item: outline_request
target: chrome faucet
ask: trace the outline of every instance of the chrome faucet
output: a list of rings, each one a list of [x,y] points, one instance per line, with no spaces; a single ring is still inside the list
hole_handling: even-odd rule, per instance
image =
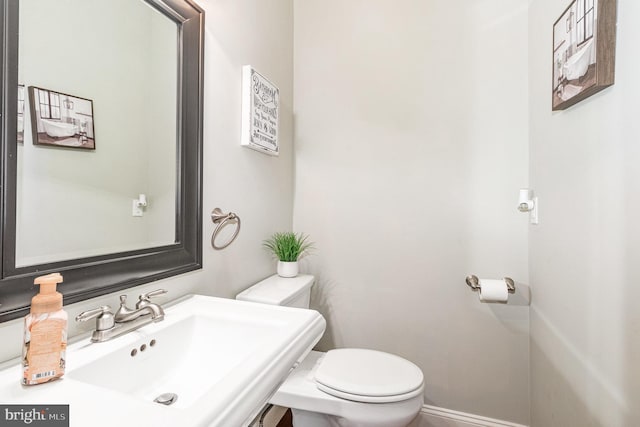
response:
[[[154,296],[160,295],[165,293],[168,291],[161,289],[149,293],[140,295],[135,310],[127,307],[126,304],[127,295],[120,295],[120,306],[114,317],[116,323],[123,323],[132,321],[142,316],[149,314],[151,315],[151,320],[155,322],[164,319],[164,311],[161,306],[151,302],[149,299]]]
[[[96,318],[96,330],[93,331],[91,341],[94,342],[102,342],[139,328],[149,323],[164,320],[164,309],[159,305],[151,302],[150,298],[167,293],[165,289],[160,289],[141,295],[135,309],[131,309],[126,306],[127,295],[120,295],[120,306],[115,315],[111,312],[111,307],[107,305],[80,313],[74,320],[81,322]]]
[[[162,308],[156,304],[152,303],[150,300],[150,298],[165,294],[168,292],[163,289],[158,289],[148,293],[139,295],[138,300],[136,304],[136,309],[140,309],[145,306],[150,306],[154,307],[154,310],[158,310],[161,315],[164,315],[164,312]]]

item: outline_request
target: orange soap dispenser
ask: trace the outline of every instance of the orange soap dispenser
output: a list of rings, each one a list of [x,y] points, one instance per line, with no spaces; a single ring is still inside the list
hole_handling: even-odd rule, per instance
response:
[[[25,317],[22,359],[23,374],[22,379],[22,385],[34,385],[50,381],[61,377],[65,370],[65,356],[67,341],[67,314],[63,309],[63,297],[56,289],[57,284],[63,282],[62,274],[55,273],[36,278],[34,283],[40,285],[40,292],[32,298],[30,314]]]

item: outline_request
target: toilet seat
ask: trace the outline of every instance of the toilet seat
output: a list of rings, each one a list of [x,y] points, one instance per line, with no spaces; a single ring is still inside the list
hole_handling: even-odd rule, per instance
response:
[[[423,406],[423,384],[417,391],[415,396],[402,401],[383,403],[368,403],[335,396],[320,389],[315,379],[315,373],[322,364],[326,354],[312,350],[293,371],[268,402],[272,404],[292,408],[294,415],[294,419],[298,419],[298,424],[305,427],[318,426],[325,427],[339,425],[353,427],[403,427],[407,426]],[[301,413],[316,414],[325,421],[315,425],[307,419],[301,417]],[[339,417],[339,424],[333,417]]]
[[[368,349],[338,349],[327,352],[315,372],[315,382],[318,389],[335,397],[363,403],[387,403],[398,402],[412,398],[422,393],[423,389],[423,373],[416,365],[396,355]]]

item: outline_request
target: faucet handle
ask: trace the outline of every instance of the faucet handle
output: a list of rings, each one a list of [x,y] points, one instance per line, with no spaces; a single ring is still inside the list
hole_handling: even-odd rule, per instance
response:
[[[106,330],[111,328],[115,325],[114,317],[111,311],[111,307],[107,305],[95,309],[89,310],[82,312],[76,316],[75,320],[78,322],[84,322],[94,318],[96,318],[96,330],[99,331]]]
[[[167,293],[167,290],[163,289],[159,289],[152,291],[145,294],[141,294],[139,297],[140,300],[148,300],[153,297],[165,294]]]
[[[79,322],[83,322],[97,317],[103,314],[111,312],[110,306],[106,305],[95,309],[89,310],[82,312],[76,316],[75,320]]]
[[[149,303],[150,303],[150,298],[165,294],[168,292],[164,289],[159,289],[143,294],[141,294],[137,303],[136,306],[138,309],[143,306]]]

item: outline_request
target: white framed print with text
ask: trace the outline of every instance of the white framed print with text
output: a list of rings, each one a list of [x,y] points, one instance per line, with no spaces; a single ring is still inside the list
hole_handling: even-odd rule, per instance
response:
[[[264,153],[275,156],[279,155],[278,134],[279,108],[279,89],[250,65],[245,65],[242,69],[242,112],[241,145],[245,146]]]

